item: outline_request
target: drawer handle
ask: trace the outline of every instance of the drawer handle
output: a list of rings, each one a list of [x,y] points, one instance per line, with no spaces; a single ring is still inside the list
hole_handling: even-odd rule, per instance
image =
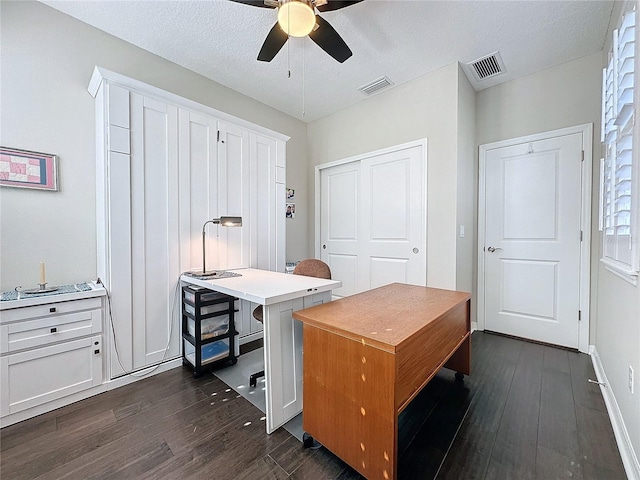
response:
[[[56,311],[56,307],[50,307],[49,312],[51,313],[55,313]]]
[[[50,333],[55,333],[57,332],[57,328],[55,327],[54,327],[50,329]]]

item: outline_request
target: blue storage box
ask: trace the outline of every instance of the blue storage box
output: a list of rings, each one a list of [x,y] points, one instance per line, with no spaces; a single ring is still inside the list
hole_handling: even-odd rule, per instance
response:
[[[227,357],[230,355],[229,346],[229,338],[202,345],[201,348],[201,364],[204,365]],[[196,363],[195,354],[195,348],[189,341],[183,340],[185,357],[194,367]]]

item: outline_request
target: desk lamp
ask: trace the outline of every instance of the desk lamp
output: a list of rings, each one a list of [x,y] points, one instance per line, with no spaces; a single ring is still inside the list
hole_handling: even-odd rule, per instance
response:
[[[222,216],[219,218],[209,220],[204,223],[202,229],[202,250],[203,254],[202,263],[202,271],[188,272],[188,275],[196,277],[212,277],[217,275],[220,273],[214,270],[207,272],[206,269],[206,233],[205,228],[207,224],[211,223],[229,227],[238,227],[242,226],[242,217],[232,216]]]

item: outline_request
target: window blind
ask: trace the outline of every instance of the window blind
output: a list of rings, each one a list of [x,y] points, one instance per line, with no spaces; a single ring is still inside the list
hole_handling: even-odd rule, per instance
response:
[[[636,14],[635,9],[625,14],[618,29],[614,31],[613,43],[609,63],[603,71],[602,126],[602,140],[604,148],[604,154],[601,184],[602,200],[601,210],[602,214],[601,222],[603,233],[603,256],[628,268],[637,269],[632,241],[632,195],[634,152],[635,142],[634,135],[635,109],[634,105]]]

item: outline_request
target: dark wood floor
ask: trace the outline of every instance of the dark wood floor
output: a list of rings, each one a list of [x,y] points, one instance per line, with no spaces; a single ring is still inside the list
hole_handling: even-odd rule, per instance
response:
[[[283,428],[267,436],[262,413],[211,374],[195,380],[185,369],[175,369],[0,430],[1,479],[96,479],[101,478],[180,479],[361,479],[359,475],[327,450],[307,450]],[[457,383],[450,371],[442,370],[401,416],[399,477],[403,479],[626,479],[599,387],[586,381],[595,377],[589,356],[480,332],[472,335],[472,375]]]

